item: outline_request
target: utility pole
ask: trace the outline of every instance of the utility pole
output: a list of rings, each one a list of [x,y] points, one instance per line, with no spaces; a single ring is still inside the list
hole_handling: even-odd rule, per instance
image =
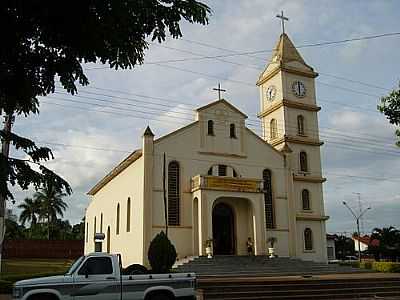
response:
[[[5,219],[6,217],[6,200],[4,195],[0,194],[0,273],[1,275],[2,255],[3,245],[6,229]],[[10,133],[11,133],[12,123],[13,125],[14,119],[12,112],[11,114],[7,114],[4,118],[4,125],[3,132],[4,132],[6,136]],[[2,143],[2,148],[1,155],[5,157],[7,159],[9,156],[9,141],[5,140]]]
[[[356,220],[357,229],[358,237],[357,239],[358,243],[358,251],[359,261],[361,264],[361,253],[360,230],[360,220],[362,217],[367,211],[371,209],[371,207],[366,208],[366,209],[358,214],[358,215],[354,213],[354,211],[349,207],[345,201],[343,201],[343,205],[345,205],[351,213]]]
[[[168,238],[168,203],[166,193],[166,155],[164,151],[163,158],[163,195],[164,205],[164,209],[165,225],[166,235]]]
[[[354,192],[352,193],[356,195],[357,195],[358,199],[358,203],[359,213],[360,213],[360,215],[363,210],[361,199],[361,194],[357,192],[358,193]],[[364,225],[363,218],[360,218],[360,222],[361,234],[365,234],[364,227]]]

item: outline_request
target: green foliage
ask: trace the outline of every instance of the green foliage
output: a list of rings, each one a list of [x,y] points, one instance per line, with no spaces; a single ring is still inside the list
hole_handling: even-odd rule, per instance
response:
[[[338,265],[345,266],[350,266],[354,268],[360,268],[360,264],[359,261],[342,261],[338,263],[340,264]]]
[[[174,246],[170,241],[164,232],[162,231],[154,237],[150,244],[148,252],[148,257],[153,273],[168,273],[171,269],[176,260],[177,255],[176,250]]]
[[[372,266],[372,269],[380,272],[396,273],[400,273],[400,263],[390,262],[374,262]]]
[[[390,259],[394,261],[400,257],[400,231],[392,226],[388,227],[380,228],[374,228],[374,229],[371,235],[371,240],[379,240],[379,246],[373,245],[369,245],[368,251],[375,255],[376,259],[384,258],[386,259]]]
[[[375,262],[369,261],[364,261],[360,264],[360,268],[369,269],[370,271],[373,267],[373,263]]]
[[[390,123],[395,125],[400,126],[400,82],[399,85],[399,89],[395,90],[392,91],[388,96],[384,97],[381,98],[381,103],[377,106],[378,110],[386,116]],[[400,129],[397,129],[395,133],[400,138]],[[400,148],[400,140],[396,143]]]
[[[100,62],[116,69],[127,69],[143,63],[145,51],[148,47],[147,38],[163,42],[168,32],[173,38],[181,37],[180,21],[184,21],[206,25],[211,11],[206,5],[194,0],[173,0],[107,1],[102,0],[66,2],[44,0],[40,1],[0,1],[0,27],[10,29],[2,31],[2,44],[6,45],[0,53],[0,115],[22,114],[26,116],[39,113],[39,96],[45,96],[55,91],[56,75],[61,85],[69,94],[77,93],[76,81],[81,85],[88,85],[89,81],[83,71],[82,64]],[[29,159],[24,160],[13,158],[8,159],[0,154],[0,193],[8,199],[14,199],[6,183],[17,184],[25,190],[32,183],[37,190],[50,180],[54,181],[58,190],[70,193],[71,189],[67,182],[39,163],[53,158],[51,150],[45,147],[37,147],[34,142],[14,134],[6,134],[1,130],[1,140],[11,142],[28,155]],[[39,171],[31,168],[31,163],[39,165]]]
[[[25,237],[25,230],[24,226],[20,225],[16,222],[10,219],[6,219],[5,224],[7,229],[5,235],[5,239],[24,239]]]
[[[354,241],[350,238],[343,235],[335,235],[335,243],[336,255],[338,259],[345,259],[346,256],[354,256],[355,252]]]

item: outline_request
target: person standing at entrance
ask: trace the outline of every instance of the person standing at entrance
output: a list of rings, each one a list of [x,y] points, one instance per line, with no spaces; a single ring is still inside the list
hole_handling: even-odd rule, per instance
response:
[[[249,256],[253,255],[253,243],[251,237],[248,237],[247,244],[246,242],[247,246],[247,251]]]

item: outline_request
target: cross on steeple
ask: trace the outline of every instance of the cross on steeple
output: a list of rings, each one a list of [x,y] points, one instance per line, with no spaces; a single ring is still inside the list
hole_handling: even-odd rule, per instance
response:
[[[282,13],[275,16],[280,19],[281,19],[282,27],[282,33],[285,33],[285,24],[284,22],[289,20],[289,18],[285,17],[283,11],[280,12]]]
[[[213,88],[214,91],[218,91],[218,100],[221,100],[221,92],[226,92],[226,91],[225,89],[221,89],[221,85],[222,84],[218,83],[218,88]]]

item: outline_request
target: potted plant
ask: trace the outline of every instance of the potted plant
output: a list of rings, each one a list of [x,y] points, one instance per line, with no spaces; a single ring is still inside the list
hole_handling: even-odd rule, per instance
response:
[[[267,239],[267,243],[269,243],[270,247],[268,247],[268,250],[269,258],[274,258],[275,256],[275,252],[274,245],[277,241],[277,238],[275,237],[270,237]]]
[[[205,241],[206,253],[208,258],[212,258],[212,252],[213,240],[209,238]]]

